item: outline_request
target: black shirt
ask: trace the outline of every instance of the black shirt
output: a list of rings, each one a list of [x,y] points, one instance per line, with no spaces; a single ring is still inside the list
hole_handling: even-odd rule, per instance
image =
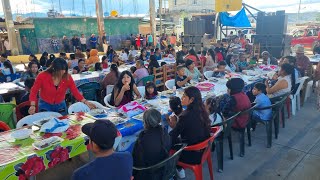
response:
[[[179,81],[183,81],[188,77],[186,76],[180,77],[178,74],[175,79],[175,86],[178,88],[182,88],[176,83]],[[182,87],[184,87],[183,85]]]

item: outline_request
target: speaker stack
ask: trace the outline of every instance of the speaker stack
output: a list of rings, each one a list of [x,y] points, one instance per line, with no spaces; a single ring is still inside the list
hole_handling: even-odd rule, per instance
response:
[[[260,44],[260,52],[267,51],[274,57],[279,58],[283,56],[291,54],[290,53],[290,36],[286,35],[287,29],[287,20],[288,18],[286,14],[285,16],[285,11],[278,11],[275,13],[271,13],[267,14],[263,12],[258,12],[257,16],[256,35],[253,36],[253,43],[256,44]]]
[[[205,24],[206,24],[205,20],[201,19],[195,19],[191,21],[190,21],[187,19],[185,19],[184,22],[184,32],[183,41],[182,45],[187,47],[195,49],[195,51],[200,51],[203,46],[202,40],[203,36],[205,33]]]

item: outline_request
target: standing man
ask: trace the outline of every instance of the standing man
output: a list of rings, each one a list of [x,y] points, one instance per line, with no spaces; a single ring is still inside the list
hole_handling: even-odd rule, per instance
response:
[[[147,40],[148,38],[148,46],[154,46],[153,42],[153,38],[152,34],[149,34]]]
[[[305,76],[305,72],[308,71],[311,66],[311,65],[310,61],[308,57],[304,55],[304,47],[300,45],[300,46],[297,47],[296,52],[296,63],[298,70],[299,70],[302,77]]]
[[[27,54],[28,55],[32,54],[31,50],[30,49],[30,44],[27,40],[26,36],[24,34],[22,37],[22,44],[23,54]]]
[[[73,52],[75,52],[77,47],[80,46],[80,41],[77,35],[74,35],[72,39],[71,40],[72,45],[73,49]]]
[[[70,53],[70,43],[69,38],[68,40],[66,36],[63,36],[62,44],[63,44],[64,49],[65,53]]]
[[[51,41],[50,42],[53,49],[54,53],[58,53],[59,51],[59,46],[58,41],[55,36],[52,36]]]
[[[136,44],[135,38],[136,38],[132,33],[130,37],[131,43],[131,45],[137,47],[135,46]]]
[[[103,47],[104,53],[108,53],[107,52],[108,45],[107,42],[108,44],[106,34],[104,31],[102,38]]]
[[[80,40],[81,46],[81,51],[84,52],[85,52],[87,48],[86,43],[87,43],[86,36],[85,38],[84,34],[81,34]]]
[[[96,39],[95,34],[92,34],[89,40],[90,41],[91,49],[96,49],[97,41],[97,37]]]
[[[161,51],[164,51],[167,46],[167,44],[166,39],[167,41],[165,34],[166,33],[163,33],[161,38],[160,39],[160,47]]]
[[[4,46],[6,50],[7,51],[5,51],[8,56],[12,55],[11,54],[11,46],[9,41],[7,37],[4,42]]]

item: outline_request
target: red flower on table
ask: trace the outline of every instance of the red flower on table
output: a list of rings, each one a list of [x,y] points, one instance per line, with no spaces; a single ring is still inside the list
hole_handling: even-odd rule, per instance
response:
[[[53,136],[55,136],[62,137],[62,133],[46,133],[42,136],[46,139],[49,138]]]
[[[51,162],[48,163],[48,167],[51,168],[58,164],[63,162],[69,159],[69,152],[71,151],[71,147],[68,147],[64,148],[60,146],[57,146],[55,149],[48,152],[46,154],[47,159]]]
[[[42,157],[39,157],[35,155],[30,157],[29,157],[25,163],[21,163],[16,166],[15,165],[16,172],[17,170],[16,176],[20,177],[19,178],[19,180],[24,180],[32,176],[34,176],[41,172],[45,170],[45,166]]]
[[[81,125],[72,125],[67,129],[66,134],[66,138],[70,140],[77,138],[79,135],[80,137],[81,131]]]

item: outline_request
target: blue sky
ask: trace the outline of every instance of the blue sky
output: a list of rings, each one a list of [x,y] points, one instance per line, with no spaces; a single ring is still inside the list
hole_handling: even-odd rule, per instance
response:
[[[19,12],[23,14],[26,13],[37,12],[41,12],[46,13],[48,9],[52,8],[52,1],[54,9],[59,11],[58,0],[10,0],[11,6],[13,13]],[[115,9],[120,13],[122,9],[124,14],[135,14],[133,2],[137,2],[137,6],[136,11],[137,14],[146,14],[149,9],[149,0],[103,0],[103,7],[104,11],[109,11]],[[278,10],[287,10],[285,11],[293,13],[298,11],[299,0],[267,0],[269,1],[261,0],[244,0],[242,1],[263,11],[271,12]],[[74,9],[76,14],[82,14],[82,0],[65,0],[61,0],[62,7],[62,12],[65,14],[69,14],[72,10],[72,2],[74,1],[75,5]],[[320,0],[302,0],[301,12],[320,11]],[[86,15],[90,15],[90,12],[93,17],[95,14],[95,0],[85,0],[86,11]],[[3,14],[2,9],[2,5],[0,2],[0,14]],[[123,8],[120,8],[120,3],[118,2],[123,2]],[[158,0],[155,0],[157,5]],[[106,1],[108,9],[106,8]]]

